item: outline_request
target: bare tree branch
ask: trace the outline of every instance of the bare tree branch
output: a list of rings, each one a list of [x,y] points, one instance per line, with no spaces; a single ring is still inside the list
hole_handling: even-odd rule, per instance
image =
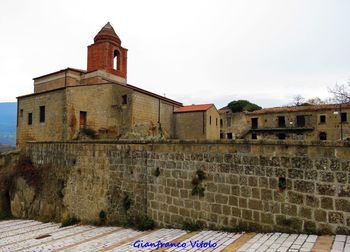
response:
[[[334,101],[338,103],[350,103],[350,92],[349,87],[348,87],[343,84],[334,84],[336,85],[332,88],[329,88],[329,91],[333,96]],[[348,81],[348,86],[350,86],[350,84]]]

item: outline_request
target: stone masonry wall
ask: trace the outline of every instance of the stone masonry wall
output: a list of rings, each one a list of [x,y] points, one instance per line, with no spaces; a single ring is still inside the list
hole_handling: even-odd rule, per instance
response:
[[[36,165],[49,164],[54,167],[68,170],[64,191],[63,202],[69,214],[89,221],[97,219],[99,211],[105,210],[109,221],[122,221],[125,217],[125,213],[146,213],[162,226],[180,226],[185,222],[201,221],[208,227],[241,227],[264,231],[350,233],[350,147],[345,145],[325,143],[321,145],[299,142],[250,142],[237,140],[230,142],[179,141],[153,142],[100,142],[28,143],[27,152]],[[191,194],[195,184],[204,189],[203,196]],[[206,178],[200,181],[193,182],[198,170],[203,171]],[[127,211],[124,204],[126,195],[131,201],[131,208]],[[284,178],[286,187],[283,191],[280,187]]]

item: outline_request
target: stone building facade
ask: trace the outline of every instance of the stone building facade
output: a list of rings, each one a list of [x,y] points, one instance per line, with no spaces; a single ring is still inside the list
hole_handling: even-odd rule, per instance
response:
[[[339,141],[340,139],[347,140],[350,136],[349,118],[350,108],[350,104],[326,104],[324,105],[298,106],[270,108],[249,112],[232,113],[228,108],[224,108],[220,109],[221,130],[220,130],[221,138],[226,139],[234,138],[251,139],[297,140],[314,141]]]
[[[175,138],[174,111],[178,108],[182,107],[182,103],[173,100],[150,92],[127,83],[127,49],[121,46],[121,40],[108,22],[95,37],[92,45],[88,46],[87,71],[69,68],[34,78],[34,93],[18,97],[17,134],[17,147],[22,148],[27,141],[58,141],[78,139],[80,133],[87,129],[95,131],[100,137],[117,139],[122,138]],[[218,133],[216,138],[220,138]]]
[[[175,110],[175,130],[176,134],[175,137],[179,139],[203,139],[214,140],[218,139],[219,133],[219,114],[214,104],[204,104],[200,105],[193,105],[181,107]]]

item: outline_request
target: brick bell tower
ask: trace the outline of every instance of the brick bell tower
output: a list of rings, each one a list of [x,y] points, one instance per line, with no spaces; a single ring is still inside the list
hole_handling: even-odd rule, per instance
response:
[[[98,34],[94,38],[94,44],[88,45],[88,52],[87,71],[90,72],[98,70],[104,70],[109,73],[113,74],[126,79],[127,77],[127,50],[121,46],[121,41],[120,39],[109,22],[98,32]]]

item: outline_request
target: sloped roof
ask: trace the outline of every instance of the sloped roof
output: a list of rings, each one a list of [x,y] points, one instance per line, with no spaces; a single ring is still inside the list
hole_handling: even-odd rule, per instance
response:
[[[213,104],[200,104],[196,105],[192,105],[184,106],[179,108],[174,111],[176,113],[195,112],[205,111],[215,105]]]
[[[218,110],[219,114],[223,114],[224,113],[229,112],[232,110],[228,107],[226,106],[224,107],[223,107]]]
[[[274,113],[279,113],[294,112],[309,111],[328,110],[339,110],[340,105],[338,104],[323,104],[322,105],[318,105],[298,106],[293,106],[279,107],[267,108],[251,112],[247,112],[247,114],[252,115],[256,115]],[[350,104],[342,104],[342,108],[350,108]]]
[[[120,38],[119,38],[111,24],[108,22],[98,33],[94,38],[94,42],[103,41],[113,41],[119,45],[121,44],[121,42]]]
[[[69,68],[61,69],[61,70],[50,73],[43,75],[33,78],[33,80],[40,79],[40,78],[56,74],[70,70],[73,71],[82,73],[86,73],[86,70],[79,69],[68,67]]]

